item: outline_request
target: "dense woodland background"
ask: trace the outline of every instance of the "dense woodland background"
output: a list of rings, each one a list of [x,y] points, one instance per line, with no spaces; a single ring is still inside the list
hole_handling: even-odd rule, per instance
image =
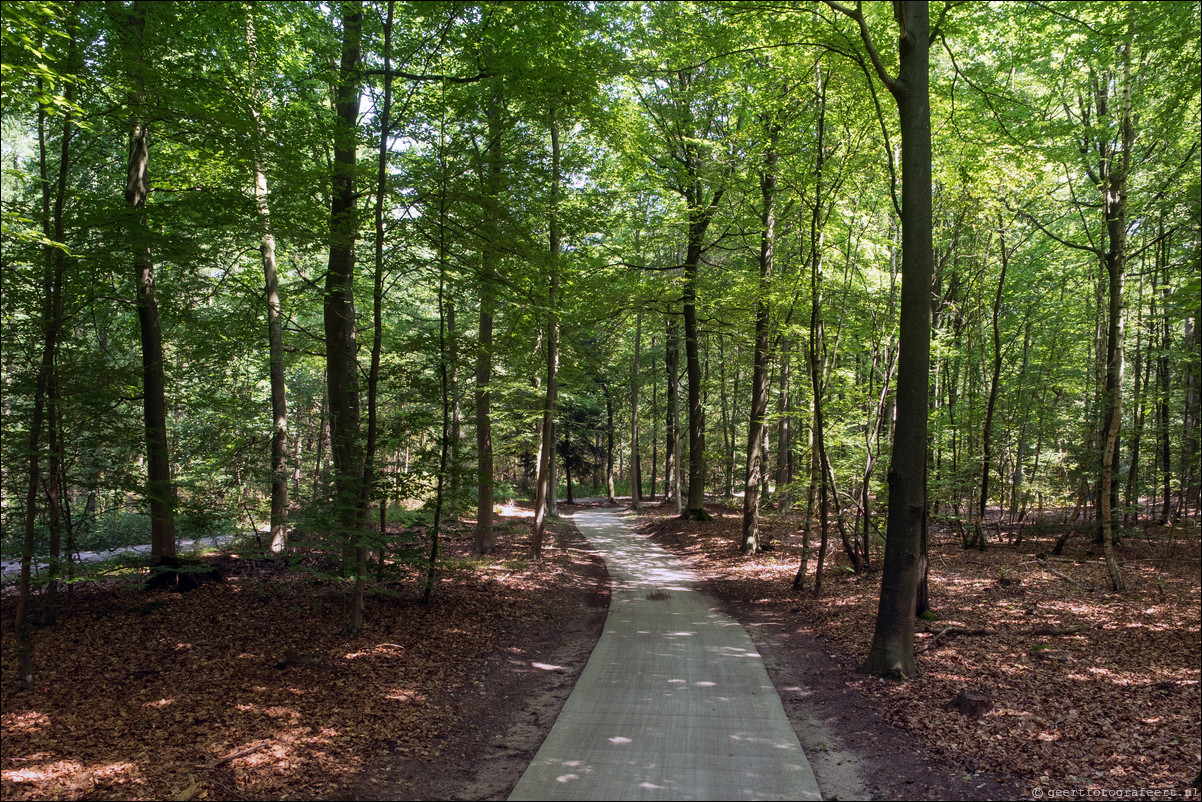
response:
[[[795,515],[802,542],[794,587],[819,595],[829,560],[859,575],[889,566],[888,477],[906,408],[928,426],[904,451],[917,462],[923,560],[930,526],[975,549],[1057,527],[1056,554],[1075,531],[1101,545],[1112,591],[1123,592],[1122,539],[1197,521],[1199,505],[1200,17],[1198,2],[899,4],[773,3],[4,3],[3,8],[3,441],[0,510],[4,557],[22,561],[17,626],[23,682],[33,683],[33,623],[53,621],[62,583],[96,576],[79,552],[149,542],[162,584],[195,582],[176,554],[178,539],[254,532],[253,549],[321,555],[352,592],[347,631],[364,626],[364,594],[383,588],[386,564],[416,566],[428,600],[438,576],[439,536],[449,522],[470,521],[477,554],[495,550],[494,508],[503,501],[534,500],[529,552],[536,559],[557,497],[673,498],[677,513],[705,518],[704,497],[743,497],[737,548],[747,556],[771,546],[760,516]],[[929,62],[931,213],[916,219],[904,179],[915,163],[898,116],[919,93],[914,41]],[[918,321],[931,353],[906,367],[901,321]],[[905,265],[905,226],[926,226],[932,252]],[[927,383],[926,404],[898,402],[898,380],[907,374]],[[919,260],[929,273],[908,304],[901,287]],[[913,654],[876,670],[912,675]]]
[[[1199,2],[826,3],[76,2],[3,3],[0,540],[4,561],[5,795],[366,795],[329,784],[343,771],[407,749],[436,760],[460,708],[436,695],[470,689],[485,654],[530,637],[520,621],[562,627],[579,593],[556,500],[627,497],[655,536],[728,581],[714,590],[747,611],[773,609],[870,673],[923,679],[859,690],[960,765],[1056,779],[1067,764],[1096,787],[1186,782],[1197,768],[1200,281],[1202,213]],[[969,679],[993,678],[997,707],[976,729],[938,707]],[[179,543],[225,535],[240,559],[196,560]],[[149,557],[89,562],[82,553],[150,543]],[[224,589],[175,596],[225,573]],[[222,775],[245,756],[258,775]],[[380,793],[453,795],[443,786]],[[447,754],[477,755],[452,738]]]

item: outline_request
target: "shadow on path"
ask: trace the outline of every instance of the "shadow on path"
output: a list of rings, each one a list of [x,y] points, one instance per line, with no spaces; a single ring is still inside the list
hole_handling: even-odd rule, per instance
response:
[[[821,799],[814,776],[751,639],[738,623],[716,610],[714,602],[701,592],[694,576],[673,555],[635,534],[609,510],[582,510],[574,515],[576,525],[605,560],[613,584],[611,605],[602,636],[548,737],[510,796],[510,800]]]

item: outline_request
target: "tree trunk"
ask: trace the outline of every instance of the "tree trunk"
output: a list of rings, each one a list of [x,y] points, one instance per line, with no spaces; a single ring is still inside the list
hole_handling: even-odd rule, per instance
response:
[[[754,555],[759,550],[758,529],[761,499],[760,492],[762,479],[765,472],[762,446],[767,425],[770,304],[768,297],[774,265],[775,227],[775,206],[777,174],[779,126],[773,124],[769,130],[760,182],[762,200],[761,209],[761,237],[759,261],[760,272],[759,291],[756,302],[751,406],[749,412],[748,442],[744,496],[741,552],[746,555]]]
[[[776,473],[775,480],[780,512],[786,512],[792,509],[792,493],[789,487],[792,481],[792,442],[791,419],[792,406],[791,389],[791,354],[792,344],[787,340],[781,342],[780,354],[777,407],[778,417]]]
[[[252,88],[251,112],[254,122],[254,152],[253,156],[254,196],[260,231],[260,250],[264,274],[269,340],[269,368],[272,420],[269,543],[272,554],[281,554],[286,542],[286,525],[288,502],[288,481],[286,461],[288,427],[283,354],[283,332],[273,230],[271,226],[263,144],[266,134],[260,113],[258,93]],[[258,51],[254,25],[254,8],[248,6],[246,35],[252,86],[256,86],[256,70]]]
[[[440,381],[442,398],[442,425],[438,476],[433,524],[431,530],[431,538],[425,585],[422,598],[423,604],[429,604],[437,578],[437,564],[440,548],[440,535],[444,506],[444,492],[451,435],[451,411],[454,404],[450,379],[448,337],[448,322],[446,294],[447,261],[446,236],[446,199],[445,182],[441,185],[440,202],[439,255],[439,288],[438,292],[439,322]],[[390,0],[390,18],[392,4]]]
[[[1140,505],[1139,500],[1139,486],[1141,443],[1147,408],[1147,390],[1151,374],[1151,358],[1144,359],[1142,343],[1143,321],[1138,318],[1136,326],[1135,354],[1133,368],[1134,385],[1132,397],[1136,410],[1130,445],[1129,468],[1123,500],[1123,523],[1125,527],[1138,522]],[[1138,298],[1143,299],[1142,280]],[[1139,306],[1142,311],[1142,299]]]
[[[702,373],[699,348],[699,336],[696,315],[696,299],[697,273],[702,252],[704,236],[722,193],[718,191],[708,208],[698,208],[695,204],[689,211],[688,239],[684,264],[683,311],[685,342],[689,437],[689,483],[686,516],[694,520],[705,521],[712,517],[704,510],[705,453],[704,420],[702,401]]]
[[[130,92],[127,100],[131,113],[125,200],[131,210],[127,218],[127,231],[133,253],[136,294],[135,305],[139,321],[143,370],[143,398],[145,433],[147,452],[147,482],[145,488],[151,514],[152,562],[157,563],[175,556],[174,493],[170,472],[166,419],[164,356],[150,245],[150,234],[145,207],[149,187],[147,179],[148,151],[148,126],[145,119],[145,71],[146,3],[136,0],[128,13],[121,10],[119,16],[126,30],[129,51],[127,63]]]
[[[367,382],[367,399],[368,415],[363,469],[361,509],[365,515],[375,492],[378,427],[378,392],[383,334],[382,307],[384,288],[384,209],[388,191],[388,157],[390,136],[392,92],[391,49],[394,13],[394,1],[388,0],[384,31],[384,94],[380,117],[381,128],[378,152],[374,212],[374,239],[372,344]],[[381,549],[385,533],[381,532]]]
[[[656,472],[658,460],[658,383],[653,379],[651,383],[652,395],[650,417],[652,423],[650,473],[648,480],[648,500],[654,502],[657,494],[657,477]],[[653,353],[656,348],[656,343],[653,335],[651,342],[651,349]]]
[[[677,515],[681,515],[683,511],[681,487],[681,472],[680,455],[681,435],[679,409],[679,326],[675,314],[670,312],[668,316],[666,327],[665,364],[668,382],[668,396],[667,403],[669,420],[666,449],[667,459],[665,471],[665,495],[671,494],[674,501]]]
[[[28,440],[28,479],[24,513],[20,575],[15,625],[18,636],[17,652],[19,680],[23,689],[30,690],[34,687],[31,571],[34,557],[38,493],[41,482],[41,431],[53,378],[59,328],[61,285],[63,273],[63,254],[61,249],[48,244],[43,247],[42,352],[36,375]],[[48,242],[63,242],[62,206],[67,166],[67,149],[70,138],[70,113],[65,117],[53,220],[51,216],[51,189],[46,142],[47,107],[39,102],[37,124],[39,173],[41,189],[43,235]],[[51,574],[51,585],[57,588],[57,570]],[[45,91],[43,79],[38,78],[39,93]],[[53,600],[47,597],[48,607],[52,611]],[[55,487],[52,467],[50,487]]]
[[[929,30],[928,3],[911,0],[895,4],[895,15],[899,24],[899,72],[896,80],[889,80],[877,58],[873,58],[881,78],[892,92],[899,110],[902,159],[902,286],[895,435],[889,475],[888,522],[880,598],[872,646],[861,671],[896,678],[915,677],[914,626],[918,588],[922,572],[922,528],[926,503],[925,475],[927,442],[928,386],[930,343],[930,295],[933,263],[931,201],[931,142],[929,93]],[[862,17],[858,17],[863,38],[875,55]]]
[[[1180,489],[1176,511],[1173,517],[1182,514],[1188,499],[1196,508],[1202,505],[1199,489],[1199,477],[1195,467],[1195,461],[1200,449],[1200,402],[1202,396],[1199,392],[1199,343],[1197,323],[1197,307],[1195,313],[1184,320],[1183,346],[1186,353],[1191,354],[1185,365],[1185,395],[1182,410],[1183,436],[1178,462]]]
[[[1163,315],[1164,319],[1161,325],[1160,354],[1157,360],[1158,397],[1157,402],[1157,432],[1159,443],[1163,506],[1159,523],[1166,526],[1172,523],[1171,468],[1170,418],[1169,399],[1171,386],[1170,381],[1170,363],[1171,325],[1167,315]],[[1165,309],[1169,305],[1171,297],[1171,286],[1167,279],[1167,253],[1168,243],[1164,240],[1163,221],[1160,225],[1161,242],[1158,251],[1159,267],[1164,271],[1166,280],[1162,292]]]
[[[541,559],[548,495],[553,492],[550,483],[555,457],[553,431],[558,381],[558,263],[560,244],[557,214],[560,178],[560,151],[558,126],[555,107],[550,107],[549,122],[552,147],[552,181],[550,190],[549,233],[551,267],[548,298],[549,317],[547,323],[547,375],[542,428],[542,439],[535,499],[535,523],[531,546],[531,558]]]
[[[638,418],[639,368],[641,340],[642,309],[637,312],[636,323],[636,328],[631,371],[631,438],[630,477],[632,509],[638,512],[641,498],[641,485]]]
[[[448,520],[458,520],[462,490],[461,426],[462,420],[462,411],[458,372],[459,358],[458,336],[455,323],[455,303],[453,299],[448,299],[446,305],[446,330],[448,357],[448,389],[451,399],[450,441],[448,470],[449,476],[449,498],[447,502],[445,514]],[[446,220],[446,205],[444,196],[440,236],[443,240],[443,259],[446,259],[445,236]],[[445,194],[445,180],[442,190]]]
[[[571,504],[575,503],[574,493],[572,481],[571,462],[570,427],[565,429],[564,441],[565,445],[563,456],[566,485],[566,503]]]
[[[325,482],[323,463],[325,459],[326,440],[328,425],[328,378],[324,377],[325,385],[318,410],[316,441],[316,454],[314,462],[313,487],[312,491],[314,498],[320,498]]]
[[[1008,257],[1005,238],[1005,229],[999,213],[998,220],[998,227],[1001,268],[992,310],[992,326],[993,360],[989,395],[986,407],[982,430],[982,456],[980,472],[980,494],[978,504],[978,519],[982,524],[982,528],[978,530],[976,546],[983,552],[986,547],[986,539],[983,532],[983,523],[987,508],[992,452],[992,429],[993,417],[1000,386],[1000,376],[1002,364],[1002,353],[1000,329],[1001,305],[1008,265]]]
[[[607,500],[611,505],[616,501],[614,454],[615,454],[615,431],[613,401],[608,385],[602,385],[602,389],[605,396],[607,419],[606,435],[607,439],[606,456],[606,474]]]
[[[1022,498],[1025,493],[1023,485],[1026,459],[1029,452],[1029,415],[1034,393],[1024,391],[1024,410],[1019,430],[1017,450],[1011,481],[1011,500],[1009,514],[1012,522],[1020,520],[1025,513],[1026,506]],[[1031,320],[1028,312],[1024,327],[1023,357],[1019,375],[1019,384],[1024,387],[1027,381],[1029,358],[1031,326]]]
[[[352,634],[362,627],[366,553],[362,540],[362,504],[364,456],[360,439],[360,419],[356,324],[353,290],[357,228],[356,156],[360,89],[357,77],[361,55],[362,7],[360,0],[341,4],[343,39],[338,83],[335,88],[337,121],[334,131],[334,156],[332,178],[329,257],[323,308],[331,450],[333,456],[335,500],[342,537],[346,541],[350,565],[344,565],[355,577],[351,615],[346,630]]]
[[[489,83],[485,109],[488,122],[488,143],[486,172],[484,176],[488,239],[484,246],[481,285],[479,336],[476,372],[477,499],[477,522],[472,550],[479,555],[491,552],[495,545],[493,522],[494,477],[490,401],[490,387],[493,357],[493,323],[496,287],[497,265],[500,255],[496,217],[498,208],[502,166],[501,121],[503,102],[500,79],[494,76]]]
[[[551,455],[548,494],[547,503],[549,517],[558,517],[557,497],[558,477],[557,461],[553,457],[557,453],[558,433],[558,424],[553,419],[551,427],[551,449],[549,453]]]

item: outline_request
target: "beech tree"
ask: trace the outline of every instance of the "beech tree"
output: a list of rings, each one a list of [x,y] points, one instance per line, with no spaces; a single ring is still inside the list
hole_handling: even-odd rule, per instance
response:
[[[898,108],[901,137],[901,176],[902,286],[896,412],[889,480],[888,524],[880,597],[872,648],[861,668],[865,672],[901,678],[914,677],[914,619],[925,548],[923,527],[926,510],[927,397],[930,344],[930,290],[932,271],[931,214],[931,141],[929,91],[929,47],[932,39],[927,2],[901,2],[894,5],[898,32],[899,71],[895,77],[886,70],[861,7],[850,8],[832,2],[831,7],[853,20],[876,75],[893,96]]]

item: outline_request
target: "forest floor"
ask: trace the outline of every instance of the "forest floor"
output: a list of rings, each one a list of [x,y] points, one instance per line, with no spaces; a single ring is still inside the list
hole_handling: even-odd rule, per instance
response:
[[[527,560],[529,512],[509,507],[497,521],[497,550],[486,557],[471,556],[471,525],[459,525],[443,533],[443,568],[430,605],[421,604],[421,570],[398,565],[384,584],[368,595],[364,630],[350,638],[339,633],[348,619],[346,585],[325,573],[333,566],[316,558],[301,562],[307,570],[281,570],[273,561],[212,557],[227,578],[184,594],[142,589],[143,576],[81,584],[63,597],[56,624],[35,630],[35,689],[19,690],[15,649],[4,648],[0,665],[3,749],[0,794],[6,801],[40,799],[504,799],[534,755],[599,637],[608,605],[608,578],[602,563],[568,522],[553,523],[541,564]],[[10,589],[2,599],[5,646],[12,646],[15,600]]]
[[[14,650],[5,648],[0,666],[3,749],[0,795],[5,799],[504,799],[545,737],[601,632],[609,596],[606,569],[568,522],[556,523],[542,563],[526,559],[530,512],[508,507],[498,522],[497,552],[484,558],[470,556],[471,528],[448,531],[441,578],[431,605],[421,605],[417,567],[399,566],[368,600],[365,630],[349,639],[339,633],[347,618],[345,587],[310,559],[308,571],[279,571],[272,562],[216,557],[227,579],[185,594],[143,590],[136,577],[77,585],[59,610],[59,623],[36,630],[36,688],[19,691]],[[1104,570],[1084,534],[1071,540],[1064,558],[1041,567],[1034,558],[1051,547],[1050,534],[980,553],[934,539],[930,583],[937,621],[920,622],[920,678],[904,683],[881,682],[853,672],[869,646],[880,574],[854,575],[842,568],[842,555],[828,557],[826,591],[818,601],[790,589],[800,547],[793,523],[768,515],[764,531],[777,547],[750,560],[738,556],[738,511],[715,504],[711,523],[682,522],[666,506],[646,508],[630,522],[688,560],[723,606],[752,632],[827,798],[1002,799],[1069,789],[1185,789],[1199,768],[1199,544],[1197,535],[1128,537],[1122,550],[1130,591],[1118,597],[1105,592]],[[989,693],[994,709],[969,720],[947,706],[965,688]],[[6,592],[2,607],[6,646],[12,645],[13,598]],[[1026,634],[1036,627],[1064,628],[1091,627],[1063,637]],[[943,634],[948,625],[993,630],[994,634]]]

